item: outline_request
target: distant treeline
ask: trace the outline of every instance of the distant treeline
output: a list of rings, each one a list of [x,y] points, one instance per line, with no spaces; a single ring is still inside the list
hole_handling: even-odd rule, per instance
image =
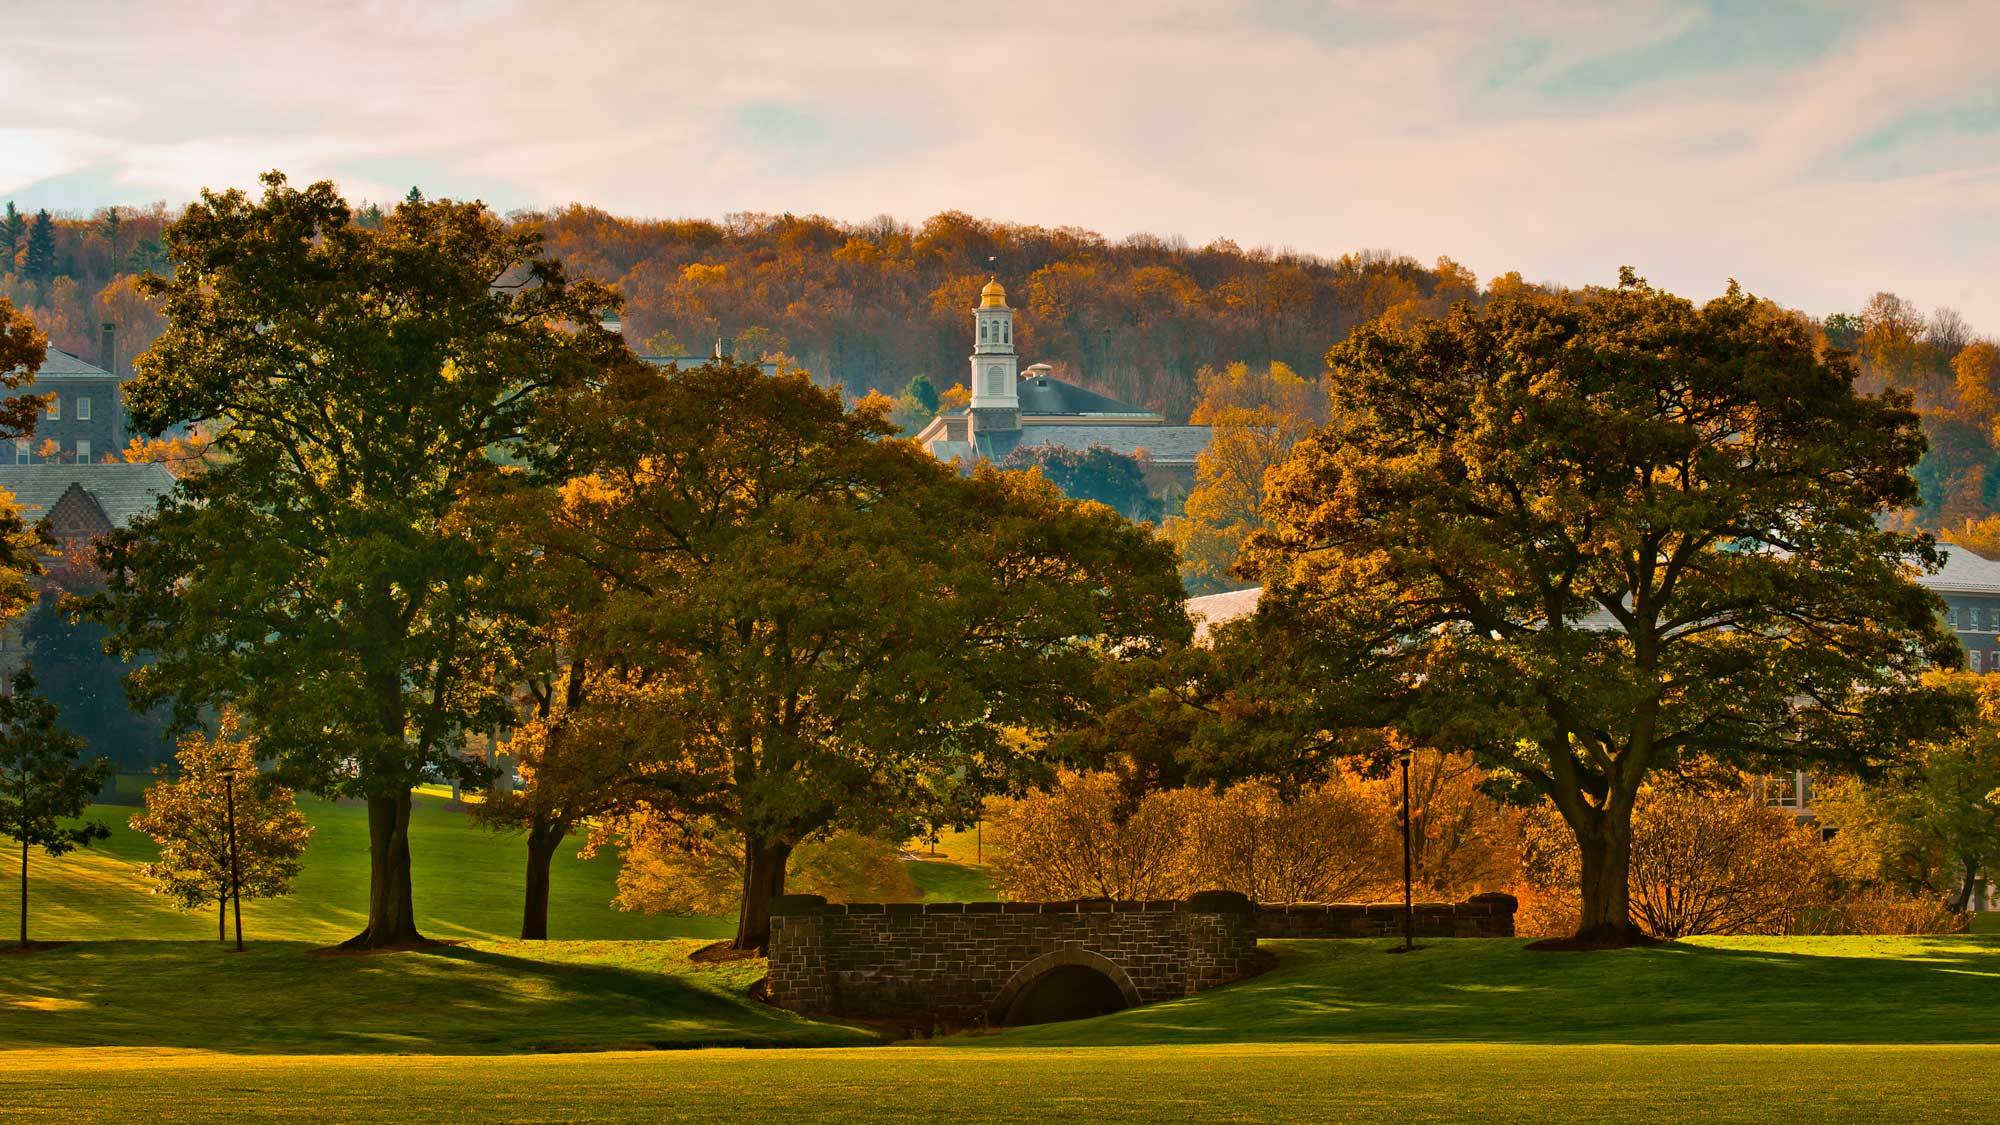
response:
[[[970,310],[988,276],[998,276],[1020,314],[1015,336],[1024,360],[1050,363],[1067,378],[1184,421],[1198,397],[1197,372],[1237,362],[1319,371],[1326,349],[1367,319],[1443,312],[1451,303],[1524,282],[1513,274],[1485,285],[1447,257],[1430,266],[1384,250],[1331,258],[1215,242],[1199,247],[1146,234],[1114,241],[1089,230],[992,222],[951,210],[913,226],[885,217],[855,224],[816,216],[734,214],[722,220],[637,220],[574,205],[515,217],[544,226],[550,251],[578,274],[616,284],[626,294],[625,335],[643,352],[705,355],[723,337],[741,353],[781,354],[856,396],[873,389],[895,394],[920,373],[941,389],[963,381]],[[1921,471],[1925,524],[1950,528],[2000,511],[2000,461],[1992,426],[2000,401],[2000,355],[1949,308],[1927,314],[1886,291],[1823,323],[1830,344],[1855,351],[1871,384],[1909,389],[1923,412],[1933,448]],[[54,345],[101,363],[99,323],[114,323],[120,364],[151,342],[163,326],[130,285],[134,274],[168,265],[159,232],[174,212],[156,203],[148,208],[108,208],[87,217],[6,211],[0,218],[0,293],[29,311]],[[357,222],[379,221],[379,211],[363,209]]]

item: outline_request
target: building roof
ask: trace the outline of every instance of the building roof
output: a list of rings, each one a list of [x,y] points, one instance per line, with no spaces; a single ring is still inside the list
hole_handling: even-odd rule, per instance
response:
[[[1005,299],[1006,295],[1004,287],[993,277],[981,290],[981,308],[1006,308]]]
[[[1946,561],[1940,570],[1921,579],[1926,586],[1939,593],[1955,593],[2000,595],[2000,561],[1989,560],[1967,549],[1940,542],[1939,547]]]
[[[2000,561],[1990,560],[1961,547],[1939,543],[1947,562],[1937,573],[1919,576],[1919,581],[1933,592],[2000,595]],[[1261,586],[1247,589],[1188,599],[1185,604],[1196,625],[1198,640],[1205,637],[1210,627],[1254,613],[1261,595]],[[1600,609],[1585,615],[1576,623],[1587,628],[1612,629],[1618,626],[1609,613]]]
[[[116,379],[120,377],[78,357],[53,347],[48,347],[45,362],[38,370],[35,377],[37,383],[53,379]]]
[[[1153,462],[1165,465],[1192,465],[1211,441],[1210,426],[1029,424],[1022,426],[1016,446],[1053,446],[1080,450],[1101,447],[1128,456],[1143,448]]]
[[[114,527],[123,527],[135,516],[153,510],[160,496],[173,488],[176,479],[161,465],[150,463],[45,464],[0,464],[0,487],[13,495],[28,523],[44,518],[73,483],[81,486],[103,511]]]
[[[1195,638],[1197,642],[1205,640],[1211,627],[1254,613],[1261,594],[1261,586],[1197,597],[1186,600],[1185,607],[1195,625]]]
[[[1019,380],[1017,387],[1020,413],[1025,416],[1058,416],[1063,415],[1159,418],[1155,412],[1147,411],[1049,376],[1033,375]]]

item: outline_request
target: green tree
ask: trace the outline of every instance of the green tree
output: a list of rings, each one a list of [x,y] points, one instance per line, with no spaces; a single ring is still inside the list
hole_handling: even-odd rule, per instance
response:
[[[1968,673],[1938,673],[1939,678],[1978,698],[1979,721],[1957,737],[1925,747],[1920,757],[1873,781],[1846,780],[1825,786],[1812,802],[1821,824],[1836,831],[1835,845],[1851,862],[1849,874],[1890,883],[1900,892],[1936,894],[1953,913],[1968,910],[1980,873],[2000,865],[2000,685],[1986,676]]]
[[[56,272],[56,248],[52,218],[47,210],[43,209],[37,212],[27,231],[22,271],[22,276],[43,291],[54,280]]]
[[[1393,724],[1421,745],[1476,751],[1500,784],[1552,801],[1580,846],[1581,946],[1637,942],[1628,888],[1634,802],[1648,777],[1704,755],[1749,768],[1875,769],[1966,718],[1962,697],[1919,681],[1925,668],[1962,660],[1937,598],[1918,584],[1913,568],[1941,561],[1928,537],[1885,530],[1879,519],[1916,501],[1911,471],[1924,443],[1906,394],[1861,395],[1845,353],[1821,354],[1815,327],[1736,290],[1701,307],[1650,287],[1626,270],[1617,288],[1567,295],[1512,294],[1403,327],[1368,325],[1331,352],[1333,424],[1304,441],[1272,476],[1265,512],[1271,527],[1251,540],[1251,567],[1266,583],[1256,622],[1262,671],[1244,704],[1291,724],[1292,745],[1333,744],[1326,733]]]
[[[302,869],[302,857],[315,830],[297,807],[293,791],[258,771],[255,740],[243,736],[234,711],[224,709],[216,733],[191,732],[181,739],[176,754],[178,777],[154,783],[145,793],[146,810],[129,818],[131,827],[152,837],[159,846],[158,858],[140,867],[140,874],[181,910],[193,910],[212,902],[218,905],[218,938],[225,939],[225,910],[233,880],[245,899],[285,896]],[[229,805],[234,804],[235,866],[231,866]],[[234,772],[233,788],[226,771]]]
[[[648,808],[687,820],[707,817],[742,841],[745,854],[736,947],[765,945],[770,897],[783,892],[791,852],[803,842],[842,829],[902,839],[965,804],[965,793],[1016,786],[1033,765],[1009,729],[1042,730],[1075,720],[1096,702],[1094,667],[1105,648],[1139,655],[1189,631],[1169,548],[1105,507],[1068,501],[1038,476],[983,469],[966,478],[906,442],[881,440],[891,429],[879,406],[846,412],[839,393],[796,373],[765,377],[752,365],[722,362],[672,374],[621,369],[564,413],[561,446],[579,456],[579,476],[563,489],[546,552],[585,563],[611,591],[586,633],[607,670],[591,702],[616,720],[628,747],[646,763]]]
[[[5,207],[4,218],[0,218],[0,274],[13,273],[17,265],[17,256],[20,251],[26,228],[26,221],[13,202],[9,200]]]
[[[1021,446],[1013,450],[1001,464],[1006,469],[1036,469],[1072,499],[1096,501],[1105,504],[1129,519],[1140,521],[1158,520],[1162,506],[1149,490],[1138,459],[1101,447],[1078,450],[1055,446]]]
[[[490,524],[467,517],[471,501],[511,487],[520,474],[507,463],[524,445],[543,399],[630,355],[597,321],[617,296],[541,258],[537,229],[503,222],[477,203],[408,199],[376,229],[361,228],[330,183],[296,190],[272,172],[259,199],[237,191],[204,194],[167,232],[177,271],[144,282],[167,316],[168,329],[140,359],[126,393],[135,430],[153,437],[176,425],[202,425],[215,434],[216,461],[108,541],[101,555],[110,585],[88,603],[122,654],[151,656],[128,685],[137,706],[172,698],[180,726],[207,707],[233,703],[290,783],[367,801],[371,860],[368,923],[349,945],[375,949],[418,942],[410,878],[410,789],[438,772],[476,781],[482,770],[456,752],[468,732],[482,730],[508,713],[493,672],[517,594],[503,581]]]
[[[81,761],[84,742],[58,725],[56,707],[35,692],[33,674],[24,668],[12,678],[10,692],[0,695],[0,832],[18,842],[21,848],[19,945],[28,946],[29,858],[31,847],[40,846],[49,856],[58,856],[108,837],[109,829],[101,823],[64,824],[82,815],[95,792],[111,774],[112,766],[103,760]]]

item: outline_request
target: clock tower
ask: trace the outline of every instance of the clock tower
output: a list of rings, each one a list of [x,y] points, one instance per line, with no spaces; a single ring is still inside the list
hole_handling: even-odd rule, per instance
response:
[[[1012,337],[1013,311],[1006,303],[1004,288],[994,279],[981,290],[979,306],[974,310],[975,349],[971,358],[971,407],[974,429],[987,432],[1016,430],[1020,428],[1017,370],[1018,357]]]

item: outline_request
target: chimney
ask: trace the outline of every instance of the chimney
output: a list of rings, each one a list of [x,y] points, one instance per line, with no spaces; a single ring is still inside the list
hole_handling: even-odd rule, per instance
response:
[[[106,371],[115,375],[119,372],[116,364],[115,343],[115,325],[111,322],[102,322],[101,329],[100,364]]]

